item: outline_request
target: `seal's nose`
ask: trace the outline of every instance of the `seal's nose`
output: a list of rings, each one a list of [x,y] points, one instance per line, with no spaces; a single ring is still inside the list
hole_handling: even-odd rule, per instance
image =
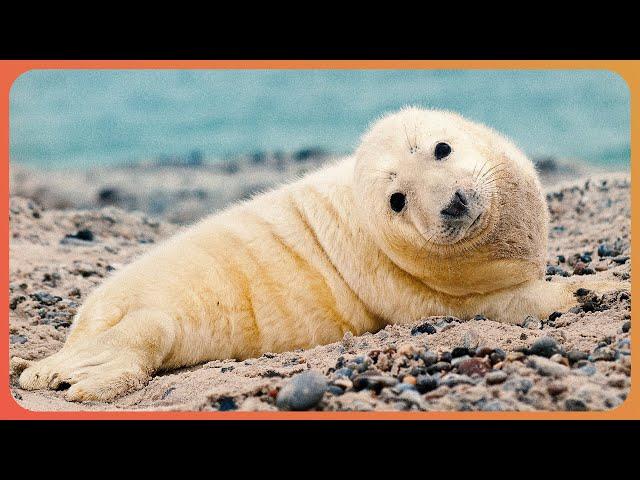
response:
[[[457,190],[449,204],[440,212],[442,216],[449,218],[458,218],[468,213],[468,202],[467,198],[462,190]]]

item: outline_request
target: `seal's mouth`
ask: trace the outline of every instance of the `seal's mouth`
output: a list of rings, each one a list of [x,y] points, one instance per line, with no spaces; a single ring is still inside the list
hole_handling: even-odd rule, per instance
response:
[[[467,230],[468,231],[470,230],[478,223],[482,216],[482,211],[481,213],[477,215],[476,219],[471,223]]]

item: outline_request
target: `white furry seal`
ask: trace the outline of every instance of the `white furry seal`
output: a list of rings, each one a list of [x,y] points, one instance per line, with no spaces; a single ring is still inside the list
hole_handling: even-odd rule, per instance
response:
[[[24,369],[18,381],[24,389],[68,387],[67,400],[107,400],[144,385],[155,371],[217,359],[243,358],[337,341],[348,331],[354,334],[377,330],[390,323],[412,322],[429,315],[453,315],[464,319],[479,313],[501,322],[520,322],[528,314],[545,317],[554,311],[564,311],[577,303],[573,293],[579,285],[569,282],[544,282],[548,222],[546,204],[533,166],[526,156],[499,134],[452,113],[408,108],[379,120],[364,137],[354,156],[208,218],[162,244],[107,280],[88,297],[76,316],[72,330],[62,350],[36,363],[15,360]],[[611,289],[621,285],[602,283],[585,286],[596,290]]]

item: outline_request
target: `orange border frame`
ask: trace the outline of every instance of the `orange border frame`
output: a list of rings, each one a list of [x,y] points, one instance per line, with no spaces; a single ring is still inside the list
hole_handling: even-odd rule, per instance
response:
[[[618,74],[627,82],[630,92],[632,211],[632,250],[637,252],[640,243],[633,231],[640,209],[636,205],[640,200],[636,185],[638,169],[633,166],[634,153],[640,145],[640,127],[637,122],[640,111],[640,60],[555,60],[551,61],[461,60],[452,61],[394,60],[284,60],[164,61],[133,60],[123,61],[94,61],[21,60],[17,61],[0,61],[0,161],[2,177],[1,211],[9,212],[9,95],[12,84],[21,74],[34,69],[498,69],[548,70],[553,69],[581,70],[585,69],[608,70]],[[625,402],[615,409],[602,412],[148,412],[126,411],[104,412],[33,412],[20,407],[13,398],[9,388],[9,340],[7,327],[0,335],[0,364],[0,419],[250,419],[610,419],[640,419],[640,383],[635,381],[638,374],[632,373],[631,389]],[[8,215],[0,226],[5,254],[1,258],[0,277],[3,288],[0,293],[0,305],[9,305],[9,228]],[[640,326],[632,329],[631,335],[633,346],[640,340]],[[637,372],[640,367],[640,354],[632,356],[632,372]],[[632,297],[635,298],[638,287],[632,281]],[[632,273],[636,269],[632,260]]]

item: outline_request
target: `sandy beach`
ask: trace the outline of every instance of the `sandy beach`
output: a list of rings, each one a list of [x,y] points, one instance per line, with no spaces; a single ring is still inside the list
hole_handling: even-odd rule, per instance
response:
[[[146,387],[109,403],[69,403],[60,391],[24,391],[17,386],[15,373],[10,378],[13,396],[23,407],[33,410],[269,410],[300,407],[315,410],[524,410],[607,410],[623,403],[630,386],[630,294],[626,290],[600,296],[587,291],[578,296],[582,306],[541,319],[526,317],[511,326],[480,316],[466,322],[452,317],[416,318],[414,325],[393,326],[357,337],[347,334],[342,341],[306,350],[264,355],[241,362],[229,359],[156,375]],[[236,200],[303,173],[329,159],[313,160],[311,154],[284,161],[273,156],[249,157],[214,168],[167,166],[141,167],[132,174],[131,167],[87,171],[47,172],[12,166],[10,214],[10,355],[37,360],[60,349],[78,305],[103,279],[187,224]],[[594,173],[539,161],[551,216],[547,279],[552,282],[557,276],[586,275],[630,281],[630,178],[628,173]],[[294,390],[301,385],[312,385],[304,395]],[[316,374],[298,376],[309,369]]]

